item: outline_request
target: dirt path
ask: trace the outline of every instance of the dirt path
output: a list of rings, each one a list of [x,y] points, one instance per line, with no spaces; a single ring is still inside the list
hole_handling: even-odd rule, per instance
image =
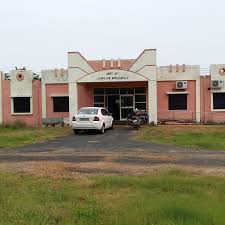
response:
[[[100,174],[138,174],[147,172],[161,168],[174,167],[180,167],[197,171],[203,171],[207,173],[225,174],[225,151],[215,151],[190,149],[174,147],[148,143],[131,140],[131,136],[137,132],[127,127],[119,127],[112,131],[108,131],[103,135],[99,135],[94,133],[83,135],[74,135],[56,139],[45,143],[26,146],[14,149],[0,149],[0,170],[23,172],[39,175],[56,176],[64,176]]]

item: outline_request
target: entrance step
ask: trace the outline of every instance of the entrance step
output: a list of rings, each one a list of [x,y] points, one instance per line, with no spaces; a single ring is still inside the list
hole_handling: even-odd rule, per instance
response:
[[[127,121],[123,121],[115,120],[114,123],[116,125],[126,125],[127,123]]]

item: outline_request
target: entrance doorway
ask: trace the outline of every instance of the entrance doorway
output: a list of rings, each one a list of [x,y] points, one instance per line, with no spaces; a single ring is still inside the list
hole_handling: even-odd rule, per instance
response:
[[[134,108],[134,95],[121,95],[120,98],[120,116],[121,120],[123,120],[127,119],[127,116],[128,114],[133,112]]]
[[[103,107],[107,108],[110,113],[112,113],[115,120],[121,120],[123,121],[127,119],[127,115],[131,112],[136,108],[140,109],[141,110],[146,110],[147,105],[146,104],[147,95],[146,94],[146,87],[127,88],[123,87],[125,88],[94,88],[94,106],[97,107]]]
[[[112,115],[115,121],[116,120],[120,120],[120,96],[118,95],[109,95],[107,96],[108,98],[108,110],[111,114],[112,112]]]

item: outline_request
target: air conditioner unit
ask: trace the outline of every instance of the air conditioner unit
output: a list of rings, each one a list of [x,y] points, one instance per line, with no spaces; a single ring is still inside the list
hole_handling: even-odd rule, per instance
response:
[[[211,83],[211,88],[218,89],[222,88],[224,85],[224,81],[222,80],[212,80]]]
[[[187,81],[176,81],[176,89],[187,89]]]

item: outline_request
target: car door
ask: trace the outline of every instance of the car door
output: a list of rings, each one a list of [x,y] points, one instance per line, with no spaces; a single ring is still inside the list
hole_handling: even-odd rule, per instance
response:
[[[108,128],[112,125],[111,124],[110,122],[111,122],[109,114],[105,109],[101,109],[101,114],[102,114],[105,125],[106,128]]]
[[[108,120],[109,127],[111,127],[112,126],[113,118],[110,113],[106,110],[108,118],[107,120]]]

